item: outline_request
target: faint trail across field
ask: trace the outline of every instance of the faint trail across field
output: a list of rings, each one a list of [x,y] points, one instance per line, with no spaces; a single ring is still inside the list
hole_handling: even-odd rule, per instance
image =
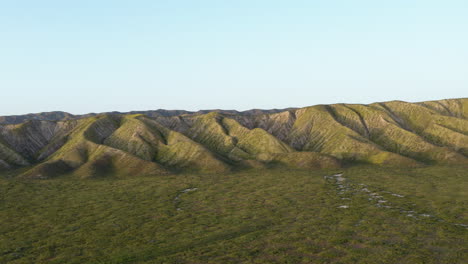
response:
[[[181,191],[175,196],[174,201],[173,201],[176,206],[176,210],[178,211],[182,211],[182,209],[178,206],[180,199],[180,198],[182,194],[198,190],[199,189],[195,187],[193,188],[188,188]]]
[[[440,222],[446,222],[445,220],[430,214],[416,212],[416,209],[405,209],[391,203],[385,196],[392,196],[402,200],[406,196],[399,194],[386,191],[381,191],[379,192],[371,189],[368,185],[360,183],[355,183],[344,177],[342,173],[329,176],[323,176],[326,182],[335,186],[337,195],[341,197],[343,204],[338,206],[338,208],[346,209],[350,208],[349,201],[351,201],[353,196],[359,194],[367,196],[368,201],[378,208],[393,210],[397,211],[409,217],[416,219],[433,218]],[[453,225],[468,228],[467,224],[448,223]]]

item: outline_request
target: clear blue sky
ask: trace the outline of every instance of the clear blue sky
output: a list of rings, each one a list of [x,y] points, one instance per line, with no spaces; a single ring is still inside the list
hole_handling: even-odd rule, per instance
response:
[[[365,103],[398,99],[409,101],[462,97],[468,97],[468,0],[394,0],[390,1],[362,0],[321,0],[311,1],[239,0],[235,1],[213,0],[134,0],[130,1],[106,0],[55,1],[45,0],[13,0],[0,2],[0,115],[59,110],[77,113],[159,109],[157,108],[191,110],[221,108],[225,109],[278,108],[340,102]]]

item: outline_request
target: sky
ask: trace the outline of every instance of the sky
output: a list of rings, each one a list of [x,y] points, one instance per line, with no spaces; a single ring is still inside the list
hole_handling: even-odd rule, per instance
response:
[[[393,100],[416,101],[468,97],[468,0],[398,0],[386,1],[364,0],[319,0],[311,1],[239,0],[235,1],[211,0],[102,0],[58,1],[44,0],[0,1],[0,115],[9,115],[53,111],[64,111],[76,114],[94,112],[169,109],[197,110],[202,109],[236,109],[301,107],[319,104],[340,103],[368,103]]]

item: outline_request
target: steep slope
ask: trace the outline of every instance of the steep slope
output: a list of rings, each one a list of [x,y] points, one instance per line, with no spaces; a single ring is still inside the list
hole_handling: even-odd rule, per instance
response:
[[[122,119],[122,125],[104,141],[104,144],[126,151],[144,160],[157,162],[167,167],[175,169],[187,169],[205,172],[224,172],[230,169],[229,165],[220,160],[218,157],[203,146],[195,142],[178,132],[167,129],[155,121],[141,115],[135,116],[127,116]]]
[[[450,116],[461,118],[468,118],[468,98],[462,98],[460,99],[449,99],[433,101],[422,102],[417,104],[428,108],[440,114]]]
[[[68,132],[70,132],[76,124],[76,122],[60,122],[38,121],[28,121],[21,124],[0,126],[0,159],[5,162],[1,162],[4,166],[9,163],[8,167],[24,166],[41,161],[45,159],[63,145]]]
[[[30,164],[26,159],[16,152],[0,141],[0,168],[5,169],[9,169],[13,167],[26,166]]]
[[[465,107],[468,107],[467,100],[454,100],[454,102],[450,101],[444,101],[449,112],[430,110],[419,104],[413,104],[402,102],[391,102],[383,103],[379,105],[387,110],[392,112],[400,117],[403,124],[411,131],[420,136],[425,140],[439,147],[439,150],[433,150],[434,160],[444,160],[451,156],[452,158],[461,161],[461,157],[455,157],[454,151],[468,156],[468,120],[464,117],[463,102],[465,102]],[[428,102],[429,105],[433,103],[440,104],[433,102]],[[442,151],[440,148],[446,148]],[[436,156],[438,152],[440,156]]]
[[[369,106],[357,105],[336,105],[330,106],[331,111],[340,122],[354,130],[362,136],[370,140],[380,146],[384,149],[422,162],[457,163],[461,162],[465,159],[460,154],[446,147],[441,146],[437,146],[427,141],[419,135],[412,132],[404,120],[399,120],[394,113],[389,111],[387,105],[381,104]]]
[[[0,170],[24,168],[21,176],[31,178],[48,178],[67,174],[76,177],[130,177],[140,175],[162,175],[179,172],[221,173],[237,169],[277,167],[302,168],[310,169],[321,168],[337,168],[343,165],[351,165],[357,162],[394,166],[419,166],[425,164],[468,164],[468,98],[415,103],[397,101],[378,103],[368,105],[348,104],[321,105],[297,109],[239,112],[230,110],[217,112],[209,111],[192,112],[184,111],[140,111],[151,114],[109,114],[93,115],[83,118],[65,116],[73,120],[57,121],[30,120],[17,124],[0,125]]]
[[[226,117],[218,113],[212,113],[196,117],[191,127],[185,132],[189,137],[206,146],[213,151],[218,153],[232,160],[237,161],[245,159],[255,159],[256,154],[265,153],[279,153],[293,151],[290,147],[265,131],[261,129],[249,129],[244,127],[234,120]]]
[[[35,121],[28,121],[22,124],[12,125],[0,126],[0,136],[5,144],[9,145],[13,150],[29,161],[34,162],[42,160],[55,151],[63,144],[64,137],[72,130],[77,123],[73,121],[67,122]]]
[[[139,175],[145,175],[166,174],[167,170],[155,163],[146,161],[125,152],[121,150],[102,145],[105,139],[111,135],[118,127],[121,117],[106,115],[79,120],[77,125],[70,134],[66,143],[44,162],[34,167],[23,174],[23,177],[31,177],[35,178],[48,177],[52,177],[63,174],[70,173],[79,177],[98,177],[110,175],[120,177]]]
[[[237,116],[231,117],[238,121],[242,125],[250,129],[257,128],[261,128],[269,133],[273,135],[280,140],[285,141],[289,134],[296,119],[295,111],[291,110],[279,113],[271,114],[261,114],[253,117],[249,116]]]
[[[232,161],[239,166],[254,167],[259,167],[270,164],[281,164],[285,166],[306,168],[333,167],[339,167],[339,162],[331,157],[325,156],[318,153],[313,154],[307,153],[298,154],[291,146],[259,127],[255,127],[256,123],[251,125],[251,129],[242,125],[230,115],[228,116],[217,113],[210,113],[210,114],[194,117],[192,121],[187,120],[184,124],[192,124],[190,128],[184,132],[191,138]],[[271,124],[270,130],[277,132],[280,130],[271,129],[282,125],[280,124],[275,125],[274,121],[260,124]],[[299,158],[301,162],[296,162],[294,158]],[[271,120],[278,120],[275,117]],[[275,116],[281,114],[272,114]]]
[[[385,150],[367,138],[362,136],[358,133],[350,128],[338,122],[328,106],[315,106],[296,111],[297,118],[287,139],[288,143],[298,150],[324,153],[349,162],[357,161],[362,162],[367,162],[375,164],[390,164],[417,165],[416,161]]]

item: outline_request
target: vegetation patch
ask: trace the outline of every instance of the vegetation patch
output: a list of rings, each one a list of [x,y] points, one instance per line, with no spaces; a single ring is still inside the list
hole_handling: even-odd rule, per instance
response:
[[[8,177],[0,180],[0,263],[322,263],[377,263],[431,263],[463,263],[468,257],[466,253],[468,230],[463,224],[468,224],[466,166],[428,166],[413,168],[401,168],[360,165],[342,169],[303,170],[297,169],[255,169],[223,174],[187,174],[115,178],[97,177],[93,179],[77,180],[71,175],[35,181]]]

